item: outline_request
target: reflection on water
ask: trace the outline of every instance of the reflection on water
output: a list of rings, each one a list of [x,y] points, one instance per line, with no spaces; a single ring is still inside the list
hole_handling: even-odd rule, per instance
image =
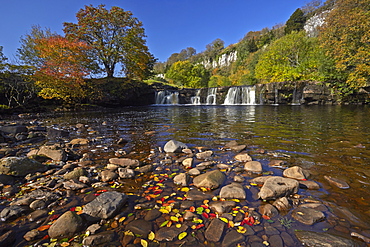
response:
[[[285,154],[290,156],[291,165],[299,165],[309,169],[313,175],[313,179],[321,183],[325,190],[329,191],[331,195],[331,201],[362,213],[367,217],[370,216],[370,172],[369,168],[370,160],[370,108],[366,106],[224,106],[203,105],[183,106],[154,106],[134,108],[126,108],[109,112],[67,113],[52,118],[44,117],[52,124],[57,124],[61,126],[73,126],[78,123],[86,124],[99,133],[107,143],[118,138],[123,138],[129,140],[129,145],[125,147],[138,152],[145,151],[161,146],[170,139],[174,139],[187,143],[190,147],[199,146],[206,146],[217,149],[230,140],[236,140],[240,143],[244,143],[251,147],[262,149],[272,152]],[[345,180],[350,184],[351,188],[347,190],[340,190],[332,187],[323,179],[323,175],[331,175]]]

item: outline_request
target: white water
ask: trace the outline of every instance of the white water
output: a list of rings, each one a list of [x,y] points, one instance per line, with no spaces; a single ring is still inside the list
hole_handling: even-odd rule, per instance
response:
[[[196,92],[196,95],[192,97],[191,98],[191,104],[195,105],[199,105],[201,104],[200,95],[200,90],[199,88]]]
[[[216,101],[217,88],[209,88],[208,91],[206,100],[206,104],[209,105],[216,105],[217,102]]]
[[[224,105],[255,105],[256,103],[256,98],[255,87],[253,86],[241,86],[239,87],[233,87],[229,88],[227,95],[224,102]]]
[[[179,93],[177,92],[171,92],[164,90],[166,91],[160,91],[156,92],[155,99],[156,104],[178,104],[179,100],[178,97]]]

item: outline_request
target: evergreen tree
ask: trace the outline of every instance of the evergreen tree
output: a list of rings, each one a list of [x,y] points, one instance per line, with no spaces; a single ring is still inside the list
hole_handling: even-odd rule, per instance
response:
[[[305,22],[306,22],[306,18],[303,12],[299,7],[290,17],[288,21],[286,23],[285,30],[285,34],[289,34],[293,31],[299,31],[303,30]]]

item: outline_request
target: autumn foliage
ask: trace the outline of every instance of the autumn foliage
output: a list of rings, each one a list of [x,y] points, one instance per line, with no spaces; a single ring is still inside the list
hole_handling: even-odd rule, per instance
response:
[[[53,98],[62,99],[66,101],[74,100],[84,96],[84,91],[83,87],[85,83],[84,78],[91,72],[88,68],[89,61],[87,55],[86,55],[90,48],[85,42],[69,40],[60,36],[52,36],[54,37],[44,38],[36,40],[36,48],[42,61],[42,65],[36,72],[34,76],[37,84],[41,89],[40,95],[45,98]]]

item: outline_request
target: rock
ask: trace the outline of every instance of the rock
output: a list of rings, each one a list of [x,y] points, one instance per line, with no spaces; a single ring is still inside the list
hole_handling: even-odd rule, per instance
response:
[[[274,176],[272,176],[266,180],[259,193],[258,194],[259,198],[266,200],[275,199],[293,194],[298,192],[298,189],[299,185],[298,181],[293,179]]]
[[[237,146],[238,145],[240,145],[236,142],[238,141],[233,140],[231,141],[229,141],[229,142],[225,144],[224,148],[226,149]]]
[[[242,185],[238,183],[232,183],[221,188],[220,194],[220,198],[231,199],[246,199],[246,193]]]
[[[299,183],[299,187],[303,189],[315,190],[319,190],[320,189],[320,185],[317,183],[313,181],[308,181],[300,180]]]
[[[125,230],[129,230],[136,234],[143,236],[145,238],[147,238],[148,234],[153,230],[153,226],[151,222],[145,220],[139,219],[138,220],[130,221],[132,222],[128,223],[125,229]]]
[[[172,225],[171,227],[167,228],[168,227],[163,227],[158,230],[155,235],[155,239],[159,241],[173,241],[181,232],[185,232],[187,230],[188,226],[187,227],[184,223],[180,228],[175,227],[177,226]]]
[[[189,170],[188,173],[190,176],[196,176],[200,174],[200,173],[199,169],[195,168],[193,168]]]
[[[294,247],[296,246],[295,242],[292,237],[291,235],[286,232],[281,232],[281,234],[280,235],[283,240],[283,241],[285,245],[285,246],[290,247]]]
[[[359,238],[360,239],[365,242],[365,243],[370,244],[370,238],[355,232],[351,232],[350,236],[351,235],[353,237]]]
[[[255,173],[262,173],[262,164],[260,162],[256,161],[248,161],[250,162],[246,162],[244,166],[244,170],[247,171]]]
[[[312,225],[315,223],[325,219],[325,215],[320,211],[310,208],[306,208],[301,207],[294,209],[292,212],[292,217],[298,221],[304,224],[308,225]]]
[[[28,132],[28,130],[26,126],[20,125],[10,125],[8,126],[0,126],[0,131],[1,131],[7,134],[12,134],[23,133]]]
[[[67,137],[69,136],[69,132],[64,130],[53,128],[48,128],[47,131],[47,136],[48,138],[53,140],[54,139],[60,138],[63,137]]]
[[[232,201],[213,201],[209,203],[209,205],[210,209],[216,212],[220,215],[224,213],[226,213],[230,212],[231,209],[236,206],[236,202]]]
[[[269,237],[268,241],[269,243],[273,243],[273,245],[271,246],[278,247],[284,247],[284,244],[282,238],[281,239],[280,235],[273,235]]]
[[[187,200],[195,201],[202,200],[210,199],[214,196],[212,194],[201,192],[203,191],[195,190],[190,190],[186,195]]]
[[[0,236],[0,246],[4,246],[5,247],[9,246],[13,246],[13,244],[16,239],[16,233],[14,231],[10,230],[6,232]]]
[[[251,183],[262,185],[266,182],[266,180],[274,176],[259,176],[261,177],[257,177],[255,178],[250,180],[250,184]]]
[[[209,158],[213,155],[213,151],[208,150],[208,151],[201,152],[196,154],[196,158],[199,159],[204,160]]]
[[[194,186],[198,187],[203,187],[213,189],[217,188],[223,183],[226,178],[226,177],[223,173],[218,170],[215,170],[199,175],[193,179]]]
[[[118,178],[118,174],[112,171],[108,170],[103,170],[103,172],[102,170],[100,174],[101,178],[101,181],[105,182],[109,182],[114,180]]]
[[[32,174],[38,172],[43,172],[47,170],[46,166],[34,160],[32,160],[26,157],[8,157],[0,159],[0,174],[10,175],[15,176],[25,176],[28,174]]]
[[[70,211],[67,211],[58,218],[51,226],[48,231],[48,235],[52,238],[64,238],[62,237],[70,238],[72,237],[77,233],[83,230],[84,223],[81,217],[74,212]]]
[[[0,174],[0,183],[4,185],[13,185],[15,181],[15,178],[13,176],[2,174]]]
[[[246,148],[248,146],[244,145],[238,145],[236,146],[229,147],[231,148],[229,149],[235,152],[240,152]]]
[[[245,181],[245,178],[243,176],[237,175],[233,177],[235,178],[233,179],[235,183],[236,182],[241,183]]]
[[[32,202],[29,206],[30,208],[34,210],[38,210],[46,208],[48,204],[46,200],[42,200],[42,199],[40,200],[36,200]]]
[[[277,235],[281,233],[276,229],[276,228],[269,225],[265,226],[264,225],[264,230],[266,235]]]
[[[109,161],[111,164],[115,164],[124,167],[136,167],[140,166],[140,164],[139,160],[126,158],[110,158]]]
[[[234,246],[238,243],[244,242],[245,238],[244,236],[233,229],[231,229],[225,236],[222,242],[221,246],[224,247]]]
[[[87,185],[76,180],[72,180],[74,179],[63,182],[63,185],[65,189],[73,190],[77,190],[87,187]]]
[[[27,208],[25,207],[14,205],[15,206],[10,206],[3,209],[0,213],[0,220],[3,221],[7,221],[7,220],[16,218],[20,216],[25,212],[27,211]]]
[[[196,215],[193,213],[189,211],[185,211],[185,214],[183,216],[184,220],[189,221],[193,220]]]
[[[27,216],[28,220],[31,222],[33,222],[45,217],[48,216],[48,211],[44,209],[42,210],[36,210],[32,212],[28,215]]]
[[[358,226],[365,229],[370,229],[370,223],[361,219],[361,218],[360,214],[359,217],[354,214],[347,208],[340,206],[335,206],[330,208],[332,209],[334,214],[338,217],[343,218],[347,220],[353,225]]]
[[[269,204],[264,204],[266,205],[261,205],[259,208],[259,212],[261,215],[265,215],[272,218],[273,217],[279,215],[279,212],[278,211],[273,205]]]
[[[84,138],[77,138],[72,140],[68,143],[68,144],[72,146],[81,145],[87,145],[91,142],[88,139]]]
[[[27,232],[23,237],[26,241],[32,241],[40,237],[41,234],[40,233],[37,229],[33,229],[33,230]]]
[[[74,168],[74,170],[66,174],[64,174],[63,178],[68,180],[71,179],[78,179],[82,176],[88,175],[87,174],[87,172],[81,167],[76,167],[78,168]]]
[[[318,203],[303,203],[302,205],[301,203],[298,207],[310,208],[324,212],[324,211],[328,211],[328,209],[324,204]]]
[[[118,239],[118,236],[116,232],[112,231],[107,231],[103,232],[88,236],[89,237],[84,238],[82,244],[87,247],[90,246],[92,247],[97,246],[118,246],[116,245],[109,245],[111,244]]]
[[[308,171],[305,170],[298,166],[295,166],[288,168],[285,170],[284,169],[283,176],[284,176],[288,178],[291,178],[299,180],[307,179],[309,175]]]
[[[321,233],[309,231],[294,231],[295,235],[297,238],[303,245],[311,247],[315,246],[336,247],[352,247],[361,246],[354,242],[353,240],[338,236],[333,235],[328,233]]]
[[[123,206],[126,202],[128,198],[129,197],[125,194],[114,191],[110,191],[102,194],[97,197],[92,201],[90,203],[86,204],[83,210],[84,213],[94,218],[108,219],[115,215]]]
[[[324,176],[324,177],[330,184],[335,186],[341,189],[347,189],[351,187],[344,181],[340,179],[329,176]]]
[[[171,140],[167,142],[164,147],[164,151],[167,153],[177,153],[182,152],[183,149],[188,149],[187,145],[181,142],[175,140]]]
[[[127,168],[118,168],[118,173],[120,178],[125,178],[123,179],[129,178],[133,178],[135,175],[135,173],[133,169]]]
[[[136,172],[141,173],[145,173],[152,172],[153,170],[153,166],[152,164],[148,164],[148,165],[143,166],[136,169],[135,170]]]
[[[273,167],[283,167],[283,166],[285,163],[285,161],[281,160],[271,160],[268,164],[268,166]]]
[[[214,218],[210,223],[205,231],[205,238],[210,241],[214,242],[218,242],[220,240],[223,233],[225,227],[225,223],[219,219],[218,218]]]
[[[235,156],[234,159],[241,162],[247,162],[252,161],[252,159],[248,154],[244,152],[245,153],[240,153]]]
[[[39,155],[47,157],[55,161],[66,161],[67,159],[67,154],[65,150],[63,149],[58,145],[47,145],[40,147],[40,148],[36,153],[36,155]]]
[[[92,234],[95,234],[99,232],[102,228],[103,227],[98,224],[93,224],[89,226],[86,230],[86,232],[89,231],[91,235]]]
[[[292,207],[292,206],[287,198],[288,197],[283,197],[279,198],[275,201],[273,202],[273,206],[275,206],[280,212],[289,211]]]
[[[187,158],[182,161],[182,165],[186,168],[191,168],[193,164],[193,158]]]
[[[173,180],[176,185],[187,186],[188,184],[189,176],[185,173],[181,173],[177,175],[176,175]]]
[[[153,210],[149,210],[145,216],[144,220],[148,221],[152,221],[156,219],[162,215],[162,213],[157,209],[151,209]]]

